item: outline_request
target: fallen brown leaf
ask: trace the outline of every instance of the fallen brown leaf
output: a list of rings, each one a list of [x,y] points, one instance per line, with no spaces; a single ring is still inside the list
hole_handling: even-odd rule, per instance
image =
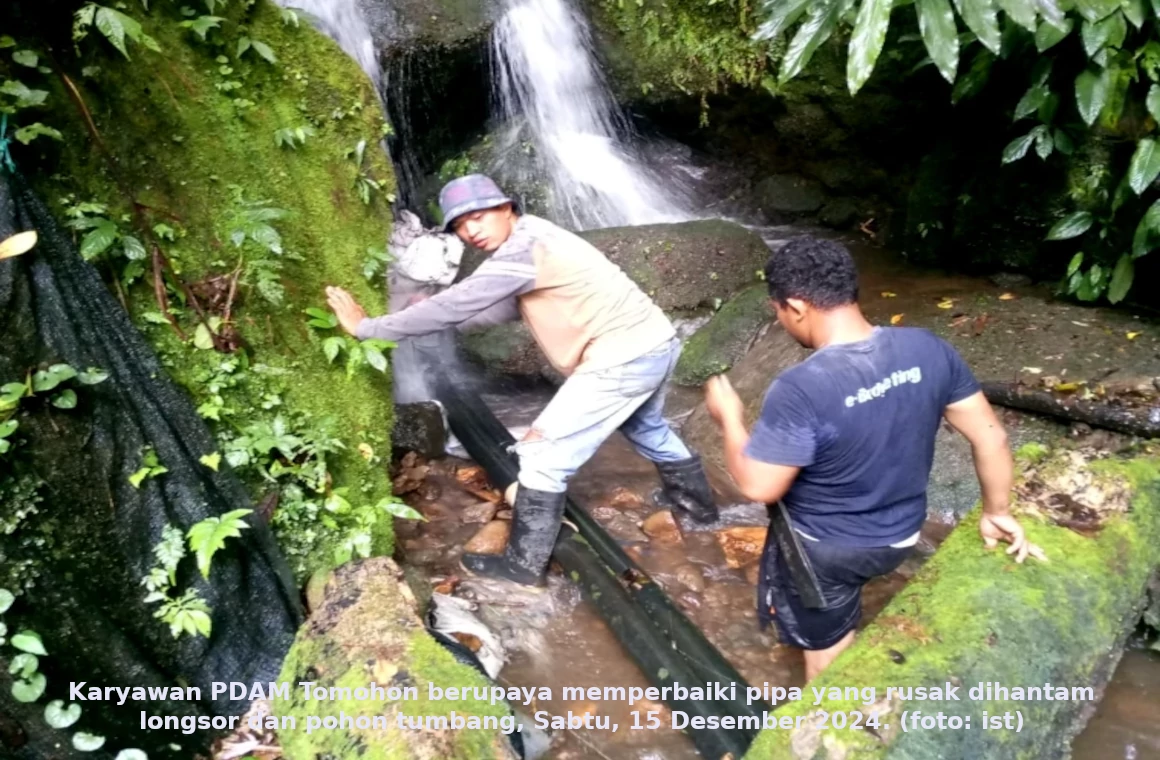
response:
[[[982,334],[990,317],[986,314],[982,314],[975,318],[973,329],[975,337]]]
[[[902,320],[905,314],[896,314],[891,317],[890,320],[891,325],[898,325]]]
[[[898,295],[896,293],[889,291],[884,291],[881,293],[881,297],[886,298],[894,298]]]
[[[1009,292],[1005,292],[999,296],[999,300],[1007,301],[1008,300],[1012,300],[1016,299],[1015,294]]]
[[[954,300],[949,298],[943,298],[937,305],[938,308],[943,309],[948,309],[953,308],[954,304]]]

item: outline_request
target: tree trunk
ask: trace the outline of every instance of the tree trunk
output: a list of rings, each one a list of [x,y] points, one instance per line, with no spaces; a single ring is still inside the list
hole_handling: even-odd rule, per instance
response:
[[[985,395],[991,403],[1011,408],[1034,412],[1142,437],[1160,437],[1160,404],[1141,407],[1134,407],[1098,401],[1087,401],[1054,393],[1044,389],[1029,388],[1016,383],[986,382],[981,384]]]

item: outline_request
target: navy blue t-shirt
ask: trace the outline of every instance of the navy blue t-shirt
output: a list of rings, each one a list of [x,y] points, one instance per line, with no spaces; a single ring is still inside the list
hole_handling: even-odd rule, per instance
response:
[[[952,346],[926,329],[876,327],[872,336],[863,341],[825,346],[800,364],[781,372],[769,389],[745,454],[759,461],[802,468],[784,499],[797,528],[810,536],[853,546],[885,546],[904,540],[920,529],[926,515],[926,491],[933,458],[935,436],[947,405],[966,399],[981,389],[969,368]]]

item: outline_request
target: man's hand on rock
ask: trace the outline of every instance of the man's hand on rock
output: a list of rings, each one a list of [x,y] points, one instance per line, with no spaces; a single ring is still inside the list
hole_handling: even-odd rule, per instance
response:
[[[710,415],[719,426],[735,422],[742,422],[744,418],[744,404],[725,375],[718,375],[709,379],[705,386],[705,397],[706,409]]]
[[[1008,514],[997,515],[985,513],[981,516],[979,529],[984,541],[985,548],[994,549],[1000,540],[1012,543],[1005,553],[1015,555],[1016,562],[1021,564],[1028,555],[1042,561],[1049,561],[1041,548],[1027,540],[1023,528],[1015,518]]]
[[[337,287],[327,286],[326,291],[328,304],[335,313],[341,326],[348,334],[355,336],[360,322],[368,316],[365,311],[346,290]]]

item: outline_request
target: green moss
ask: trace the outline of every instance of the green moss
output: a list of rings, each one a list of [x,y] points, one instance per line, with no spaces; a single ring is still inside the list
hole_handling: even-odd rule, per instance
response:
[[[675,370],[674,379],[678,384],[697,386],[702,384],[712,376],[728,371],[746,352],[760,328],[769,322],[771,314],[768,303],[768,292],[765,285],[759,283],[744,290],[721,307],[705,325],[690,337],[683,347],[680,359]]]
[[[1079,712],[1088,702],[968,700],[967,690],[980,682],[1000,682],[1008,686],[1042,686],[1045,682],[1070,687],[1098,683],[1109,676],[1109,654],[1116,651],[1136,617],[1145,584],[1160,557],[1160,459],[1140,459],[1101,463],[1098,469],[1126,477],[1135,489],[1131,513],[1111,519],[1094,539],[1023,516],[1029,538],[1044,549],[1051,562],[1028,561],[1019,567],[997,550],[985,550],[978,534],[978,509],[955,529],[934,557],[844,653],[811,686],[877,686],[879,722],[891,725],[876,732],[840,730],[763,731],[746,756],[759,758],[798,756],[837,758],[845,751],[864,757],[926,758],[945,755],[951,745],[957,757],[1041,757],[1063,754]],[[925,714],[973,715],[971,732],[899,731],[901,711],[919,709]],[[961,683],[960,699],[884,703],[885,686],[932,686]],[[1022,710],[1023,732],[981,731],[978,722],[983,709],[992,714]],[[871,709],[857,700],[828,700],[821,706],[829,712]],[[812,697],[786,705],[778,714],[806,715],[816,710]],[[790,743],[813,750],[791,756]]]
[[[272,223],[281,235],[286,255],[266,257],[283,266],[279,279],[286,292],[282,304],[269,303],[252,282],[243,281],[231,314],[250,366],[268,368],[266,388],[281,395],[283,412],[330,424],[346,448],[329,461],[334,487],[345,486],[373,501],[389,495],[390,483],[380,459],[368,461],[358,452],[364,442],[385,455],[392,421],[390,378],[366,368],[348,380],[339,365],[330,366],[321,351],[321,338],[305,325],[304,307],[325,305],[325,285],[344,285],[373,313],[384,310],[384,294],[359,274],[369,246],[383,246],[391,225],[387,197],[395,187],[390,163],[376,145],[386,129],[377,96],[359,68],[332,42],[303,23],[299,27],[283,24],[278,8],[263,0],[248,7],[233,4],[221,11],[227,18],[206,44],[178,24],[181,18],[172,4],[159,3],[148,13],[135,6],[131,11],[161,46],[162,54],[131,46],[132,61],[125,61],[94,32],[82,45],[87,54],[68,75],[77,87],[100,137],[97,143],[61,85],[52,92],[53,112],[45,120],[66,135],[57,166],[47,166],[34,180],[48,201],[68,196],[108,204],[125,229],[148,241],[148,228],[163,223],[176,230],[175,240],[161,246],[187,284],[230,272],[258,255],[250,248],[236,248],[230,238],[244,203],[262,201],[289,214]],[[140,282],[127,293],[128,305],[179,379],[200,403],[207,392],[196,380],[223,357],[180,341],[169,327],[150,325],[140,317],[158,308],[150,282]],[[239,413],[218,431],[231,436],[248,423],[271,417],[244,387],[222,392]],[[333,541],[343,530],[320,525],[309,561],[296,568],[300,578],[333,561]],[[366,206],[355,191],[358,168],[348,155],[362,139],[368,144],[363,169],[385,187]],[[275,130],[310,125],[315,133],[295,150],[276,145]],[[251,52],[239,58],[235,51],[242,35],[267,43],[279,59],[272,65]],[[380,520],[374,530],[375,551],[390,552],[394,546],[390,520]],[[197,320],[187,305],[178,320],[189,337]],[[99,62],[99,72],[86,79],[78,69]],[[270,484],[253,482],[255,500],[264,495]],[[182,306],[174,289],[170,304]]]

